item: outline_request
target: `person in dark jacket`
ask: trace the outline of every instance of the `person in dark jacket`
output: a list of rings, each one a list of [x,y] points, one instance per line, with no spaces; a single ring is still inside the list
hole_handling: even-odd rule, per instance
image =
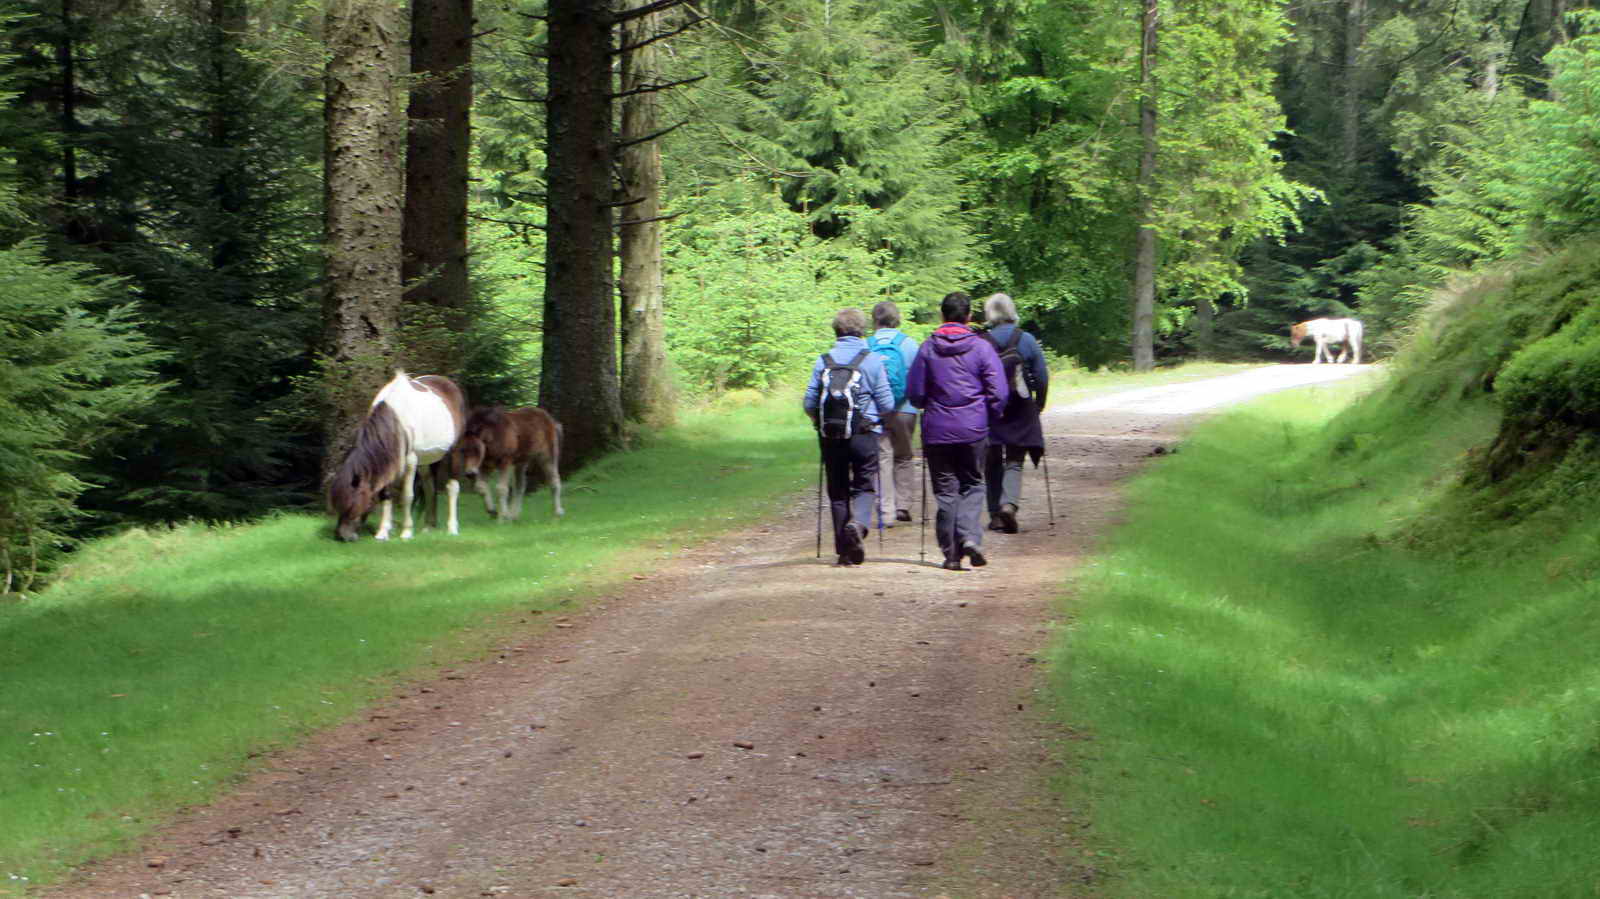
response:
[[[868,318],[860,309],[846,308],[837,313],[832,324],[837,339],[833,347],[815,362],[802,405],[819,430],[819,442],[831,508],[837,565],[860,565],[865,555],[864,542],[876,503],[879,452],[878,442],[884,416],[894,410],[893,396],[881,357],[870,351],[864,338]],[[831,421],[827,393],[829,361],[838,366],[854,365],[859,374],[848,390],[852,414],[842,421]],[[848,432],[830,436],[829,429],[841,425]]]
[[[945,296],[940,307],[945,322],[924,342],[908,375],[907,401],[923,409],[922,427],[924,456],[937,502],[936,532],[946,569],[961,570],[964,556],[976,567],[987,564],[982,552],[983,466],[991,421],[999,420],[1009,396],[999,358],[992,345],[970,328],[971,298],[961,291]]]
[[[1047,396],[1049,375],[1044,356],[1036,338],[1020,328],[1015,304],[1007,294],[995,293],[985,301],[986,337],[999,353],[1005,370],[1004,376],[1011,393],[1003,415],[992,425],[985,470],[990,528],[1014,535],[1019,530],[1016,517],[1021,501],[1023,461],[1031,455],[1036,468],[1045,449],[1040,414]],[[1015,347],[1015,354],[1009,359],[1006,350]]]

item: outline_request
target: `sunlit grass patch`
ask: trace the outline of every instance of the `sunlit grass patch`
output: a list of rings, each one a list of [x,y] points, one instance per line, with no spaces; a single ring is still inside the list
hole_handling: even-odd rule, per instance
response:
[[[1591,813],[1600,794],[1600,630],[1596,587],[1558,562],[1573,549],[1555,541],[1538,551],[1462,558],[1410,549],[1405,528],[1441,501],[1467,449],[1494,432],[1493,408],[1455,403],[1424,409],[1368,401],[1327,423],[1363,386],[1343,384],[1275,396],[1207,425],[1136,484],[1132,519],[1087,575],[1069,608],[1074,624],[1054,655],[1053,684],[1068,721],[1093,735],[1067,788],[1089,803],[1102,840],[1123,859],[1109,892],[1129,896],[1590,896],[1600,882],[1600,820]]]
[[[335,543],[326,518],[287,514],[249,525],[141,530],[101,541],[80,553],[61,582],[43,594],[0,610],[0,896],[55,878],[69,865],[126,842],[178,807],[204,801],[247,769],[251,757],[345,718],[400,679],[420,676],[479,653],[502,627],[537,612],[576,608],[587,598],[697,541],[768,515],[777,501],[811,482],[815,441],[794,394],[728,410],[686,416],[681,427],[644,439],[636,450],[609,457],[567,479],[566,518],[554,519],[546,490],[528,495],[521,522],[504,526],[488,520],[476,494],[462,494],[462,535],[420,532],[414,541]]]

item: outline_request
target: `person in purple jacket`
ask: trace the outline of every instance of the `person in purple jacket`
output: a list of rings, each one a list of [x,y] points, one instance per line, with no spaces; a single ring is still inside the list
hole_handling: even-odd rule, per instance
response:
[[[922,345],[907,378],[907,401],[923,409],[922,427],[924,456],[937,502],[936,533],[947,570],[962,570],[962,558],[969,559],[974,567],[983,566],[981,518],[985,502],[983,473],[990,423],[1000,419],[1010,395],[995,347],[970,328],[971,297],[960,291],[947,295],[940,304],[944,323]]]

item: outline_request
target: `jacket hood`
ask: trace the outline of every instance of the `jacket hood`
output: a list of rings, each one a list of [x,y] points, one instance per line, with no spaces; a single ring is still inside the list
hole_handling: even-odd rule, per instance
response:
[[[975,347],[979,335],[964,324],[946,323],[933,333],[928,340],[936,354],[947,357],[963,355]]]

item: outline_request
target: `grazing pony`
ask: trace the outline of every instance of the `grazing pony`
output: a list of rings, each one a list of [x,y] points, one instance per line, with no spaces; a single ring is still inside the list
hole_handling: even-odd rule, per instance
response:
[[[464,394],[456,384],[444,377],[429,375],[412,378],[397,370],[395,377],[378,392],[357,432],[355,441],[328,484],[328,505],[337,519],[336,534],[341,541],[355,541],[375,501],[381,501],[381,520],[375,539],[388,540],[392,525],[394,488],[398,485],[404,518],[400,539],[413,538],[412,504],[416,470],[448,455],[463,430],[466,405]],[[446,482],[448,502],[448,534],[458,534],[458,482],[453,477]],[[424,478],[424,488],[429,494],[429,525],[437,527],[437,489],[431,478]]]
[[[1351,318],[1343,319],[1323,319],[1310,320],[1293,325],[1290,330],[1291,344],[1297,348],[1308,335],[1315,343],[1314,365],[1323,361],[1343,363],[1350,359],[1353,351],[1353,364],[1360,364],[1363,334],[1363,325],[1359,320]],[[1336,361],[1328,348],[1330,344],[1338,344],[1342,348]]]
[[[509,410],[494,406],[475,408],[468,418],[457,452],[452,454],[452,465],[463,473],[475,477],[477,489],[484,499],[486,510],[503,522],[519,519],[527,485],[529,468],[537,461],[552,491],[555,516],[562,516],[561,485],[558,468],[563,428],[549,413],[537,407],[526,407]],[[498,472],[497,496],[491,494],[489,479]]]

